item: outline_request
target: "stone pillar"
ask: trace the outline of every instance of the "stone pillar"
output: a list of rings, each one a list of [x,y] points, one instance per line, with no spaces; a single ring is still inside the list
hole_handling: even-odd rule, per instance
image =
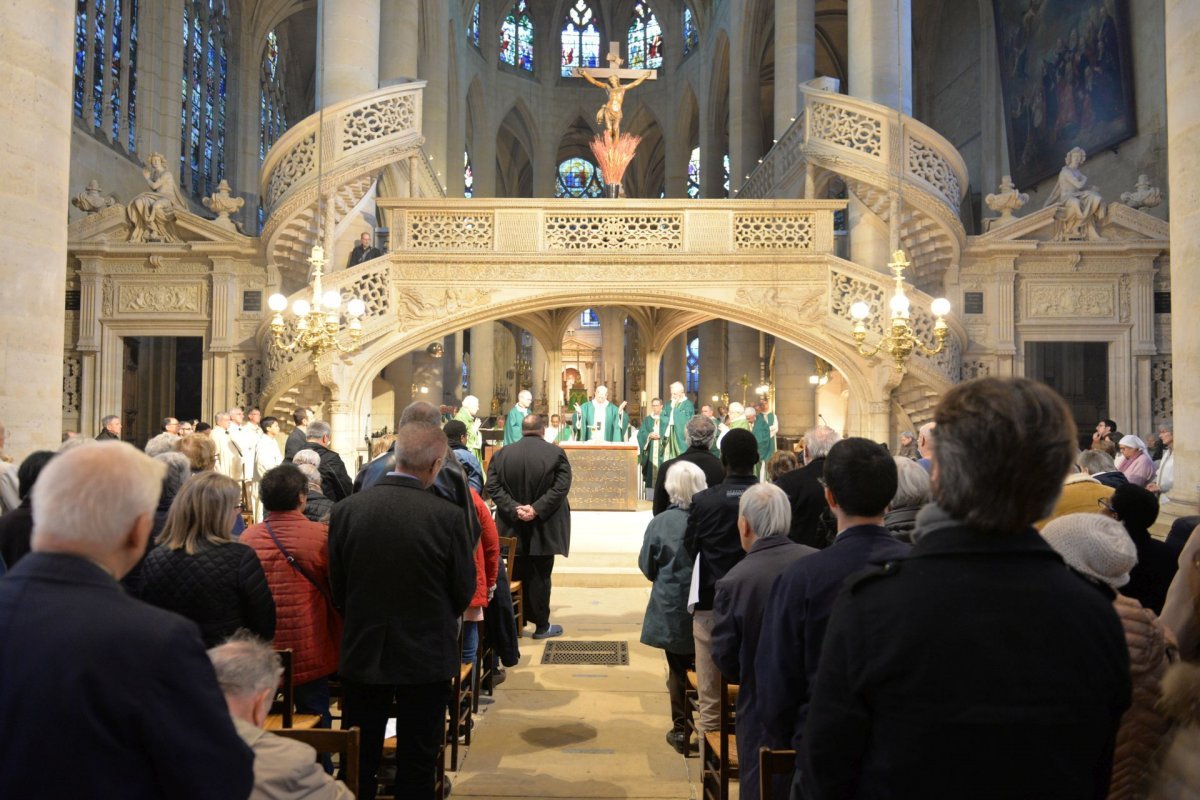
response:
[[[611,398],[618,403],[622,400],[633,400],[629,396],[624,374],[625,370],[625,347],[624,324],[625,311],[618,307],[603,307],[597,310],[601,328],[602,355],[601,366],[601,383],[608,385]]]
[[[427,140],[424,147],[443,186],[447,184],[447,176],[461,158],[461,152],[456,156],[447,153],[447,141],[451,63],[449,59],[448,3],[438,2],[421,3],[421,30],[423,34],[424,47],[420,50],[419,72],[421,78],[428,81],[422,97],[423,134]]]
[[[798,436],[816,424],[816,398],[815,387],[809,383],[809,378],[815,371],[814,355],[788,342],[776,339],[775,379],[775,410],[779,419],[781,435]]]
[[[454,382],[448,388],[446,403],[457,405],[457,400],[460,400],[463,396],[461,371],[465,353],[464,346],[464,331],[460,330],[453,335],[454,341],[454,350],[456,361],[456,377]]]
[[[399,82],[415,79],[418,73],[419,33],[419,0],[380,0],[379,57],[378,75],[381,83]]]
[[[381,17],[379,0],[320,0],[318,28],[317,106],[328,106],[378,88],[380,60],[380,27]]]
[[[759,363],[758,331],[748,327],[734,323],[728,323],[728,358],[726,390],[729,394],[731,401],[742,402],[745,394],[745,403],[753,403],[757,397],[752,390],[758,385]],[[748,378],[749,384],[744,393],[741,380],[743,374]]]
[[[739,28],[735,28],[730,45],[729,141],[731,165],[730,187],[732,192],[744,184],[747,176],[756,168],[758,160],[762,155],[762,128],[760,94],[760,68],[754,55],[754,63],[750,63],[752,55],[747,49],[746,34]],[[749,20],[743,20],[742,25],[750,25]]]
[[[663,349],[661,361],[661,381],[656,394],[661,397],[670,393],[669,387],[671,383],[678,381],[686,384],[686,334],[681,334],[671,339]]]
[[[349,474],[354,475],[358,469],[357,459],[359,443],[359,434],[350,402],[334,401],[328,404],[329,418],[328,420],[332,430],[332,448],[343,460]]]
[[[474,395],[480,400],[480,416],[487,417],[495,391],[494,350],[495,339],[494,332],[494,323],[490,321],[470,328],[470,355],[469,382],[470,394]]]
[[[719,396],[726,390],[727,372],[727,354],[726,335],[727,323],[722,319],[699,324],[700,352],[700,373],[699,390],[700,404],[711,403],[715,405],[720,404],[720,399],[714,403],[711,398],[715,395]]]
[[[662,352],[647,349],[645,356],[645,390],[648,404],[653,397],[662,397],[665,386],[661,379],[660,370],[662,362]]]
[[[547,353],[541,342],[537,337],[533,335],[532,352],[532,367],[533,383],[531,389],[533,396],[533,408],[538,411],[547,410],[553,405],[546,400],[553,390],[552,381],[550,377]]]
[[[0,274],[9,303],[0,325],[0,350],[6,357],[0,361],[0,420],[7,428],[5,451],[18,461],[36,449],[57,449],[61,435],[65,279],[67,260],[67,222],[72,114],[72,64],[75,4],[66,0],[49,0],[43,3],[0,3],[0,29],[9,33],[0,52],[0,112],[5,123],[0,139],[0,243]]]
[[[912,23],[911,0],[848,0],[848,93],[853,96],[884,105],[908,115],[912,115]]]
[[[1194,77],[1200,70],[1200,6],[1191,0],[1165,0],[1166,84],[1168,128],[1168,161],[1170,165],[1170,195],[1176,199],[1170,210],[1172,305],[1175,310],[1171,347],[1173,364],[1173,412],[1175,444],[1175,477],[1171,498],[1192,513],[1200,496],[1200,373],[1194,366],[1200,355],[1200,327],[1188,320],[1187,311],[1200,303],[1200,273],[1191,268],[1200,258],[1200,206],[1188,200],[1200,194],[1200,155],[1194,146],[1200,134],[1200,105],[1195,98]]]
[[[396,399],[395,406],[395,419],[388,424],[392,430],[398,430],[401,412],[413,401],[412,390],[413,377],[411,356],[406,354],[395,360],[382,370],[383,378],[392,385]],[[382,421],[372,421],[377,428],[382,425]]]
[[[775,78],[774,101],[774,138],[780,138],[797,115],[801,106],[799,83],[815,76],[815,0],[775,0]]]
[[[855,194],[851,191],[847,210],[850,247],[849,259],[856,263],[890,275],[887,265],[890,260],[890,252],[889,247],[892,236],[892,231],[890,225],[863,203]]]

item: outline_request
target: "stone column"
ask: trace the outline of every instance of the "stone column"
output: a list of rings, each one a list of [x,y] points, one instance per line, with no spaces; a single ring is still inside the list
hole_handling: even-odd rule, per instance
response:
[[[317,105],[328,106],[378,88],[380,60],[380,0],[320,0],[318,27]]]
[[[746,177],[756,169],[758,160],[762,155],[762,128],[760,94],[760,72],[758,62],[750,63],[751,55],[748,51],[745,32],[736,27],[730,43],[729,141],[731,163],[730,194],[745,183]],[[744,20],[743,25],[751,24]]]
[[[380,0],[379,54],[378,76],[381,83],[401,82],[413,79],[418,75],[419,29],[419,0]]]
[[[461,386],[462,379],[461,374],[462,365],[464,357],[464,331],[460,330],[453,335],[454,341],[454,350],[456,362],[456,378],[452,385],[449,386],[446,401],[449,404],[457,405],[457,401],[464,395]]]
[[[661,352],[647,349],[645,356],[645,390],[648,404],[650,399],[663,396],[663,388],[667,385],[662,382],[660,371],[663,359]]]
[[[781,435],[798,436],[816,424],[816,395],[814,386],[809,383],[809,378],[815,371],[815,364],[813,355],[791,343],[776,339],[775,379],[775,410],[779,419]]]
[[[384,379],[392,385],[396,399],[395,406],[395,419],[389,422],[389,426],[393,431],[399,428],[400,416],[405,408],[413,401],[412,390],[413,376],[411,355],[406,354],[397,359],[384,368],[382,373]],[[382,421],[372,420],[377,429],[382,425]]]
[[[49,0],[43,3],[0,3],[0,30],[8,32],[0,56],[0,116],[6,121],[0,139],[0,240],[0,276],[8,303],[0,325],[0,350],[6,357],[0,361],[0,406],[7,431],[5,451],[18,461],[36,449],[56,449],[60,441],[64,344],[64,299],[67,256],[67,222],[72,114],[72,64],[75,4],[66,0]]]
[[[799,83],[815,76],[815,4],[814,0],[775,0],[775,78],[774,101],[774,135],[776,139],[782,137],[801,107]]]
[[[547,352],[539,339],[533,335],[532,352],[532,367],[533,383],[531,389],[534,400],[532,407],[540,412],[543,408],[549,409],[551,404],[546,401],[553,389],[549,374]]]
[[[731,401],[743,402],[743,390],[741,379],[744,374],[748,379],[750,384],[744,393],[746,403],[753,403],[757,397],[752,390],[759,384],[759,362],[758,331],[739,324],[729,323],[728,332],[728,358],[726,390],[729,394]]]
[[[357,460],[360,435],[359,426],[355,424],[353,410],[351,404],[343,401],[334,401],[328,404],[329,417],[328,421],[331,427],[332,448],[343,460],[349,474],[354,475],[357,471],[358,465]]]
[[[1200,105],[1195,98],[1194,77],[1200,70],[1200,6],[1191,0],[1165,0],[1166,84],[1168,128],[1168,161],[1170,165],[1170,194],[1175,199],[1170,210],[1172,305],[1175,311],[1171,345],[1173,365],[1178,368],[1173,375],[1173,412],[1175,444],[1175,477],[1171,498],[1190,513],[1200,497],[1200,374],[1194,367],[1200,355],[1200,327],[1189,321],[1186,312],[1200,303],[1200,273],[1190,267],[1200,260],[1200,206],[1188,199],[1200,195],[1200,156],[1195,145],[1200,135]]]
[[[661,368],[662,378],[656,394],[661,397],[670,394],[670,384],[677,381],[684,382],[686,387],[686,334],[681,334],[671,339],[663,349],[661,361]]]
[[[487,417],[495,391],[494,350],[495,341],[494,323],[490,321],[470,328],[470,358],[469,381],[470,392],[480,400],[480,416]]]
[[[848,91],[849,95],[885,105],[908,115],[912,114],[912,24],[911,0],[848,0]]]
[[[449,58],[448,9],[449,3],[438,2],[430,3],[421,3],[421,30],[424,35],[425,46],[420,50],[419,73],[421,78],[428,81],[422,100],[423,135],[426,139],[425,149],[432,161],[435,173],[440,173],[439,181],[446,186],[448,175],[461,158],[461,152],[456,156],[447,153],[447,139],[451,64]]]
[[[713,402],[711,398],[726,391],[727,369],[726,329],[728,324],[723,320],[714,320],[699,324],[700,352],[700,388],[699,395],[701,404],[712,403],[715,407],[720,401]]]
[[[611,398],[618,403],[622,400],[633,400],[629,396],[624,374],[625,364],[624,310],[617,307],[604,307],[597,310],[601,326],[602,355],[601,382],[608,385]]]

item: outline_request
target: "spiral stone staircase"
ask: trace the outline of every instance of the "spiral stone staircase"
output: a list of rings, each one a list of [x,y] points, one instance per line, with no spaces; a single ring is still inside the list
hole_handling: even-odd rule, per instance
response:
[[[368,195],[382,172],[392,164],[402,164],[408,172],[412,196],[440,196],[444,193],[422,148],[421,119],[423,80],[389,86],[327,107],[294,125],[269,151],[260,171],[260,191],[267,219],[261,235],[269,261],[280,271],[285,288],[297,288],[306,281],[310,249],[327,233],[332,234]],[[317,219],[323,195],[326,218]]]
[[[913,266],[908,278],[919,288],[936,295],[947,280],[955,283],[958,261],[967,237],[958,213],[968,187],[968,172],[962,157],[950,143],[928,126],[885,106],[818,88],[819,80],[801,86],[803,105],[801,112],[740,189],[738,198],[821,197],[831,177],[841,177],[849,191],[894,231]]]

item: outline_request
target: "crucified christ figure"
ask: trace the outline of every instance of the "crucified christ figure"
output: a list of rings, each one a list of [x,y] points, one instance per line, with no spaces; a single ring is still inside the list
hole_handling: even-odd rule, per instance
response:
[[[622,84],[618,74],[620,58],[611,52],[607,58],[609,65],[607,81],[600,81],[593,77],[587,69],[577,69],[576,73],[595,86],[604,89],[608,94],[608,99],[596,114],[597,125],[604,125],[608,137],[614,142],[619,138],[623,99],[626,91],[639,85],[655,74],[653,71],[646,71],[627,84]]]

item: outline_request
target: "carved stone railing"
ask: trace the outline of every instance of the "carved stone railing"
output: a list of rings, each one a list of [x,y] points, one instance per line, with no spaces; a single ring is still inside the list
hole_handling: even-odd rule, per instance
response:
[[[505,200],[433,201],[380,200],[379,207],[391,210],[394,250],[411,251],[529,253],[763,253],[831,253],[834,248],[833,216],[845,207],[845,201],[790,201],[784,204],[773,201],[690,201],[686,204],[665,204],[660,201],[546,200]]]
[[[968,188],[968,172],[964,161],[954,146],[928,126],[888,107],[802,84],[803,110],[738,191],[739,199],[769,198],[786,185],[796,185],[800,171],[809,168],[838,174],[877,213],[887,219],[891,212],[890,195],[899,193],[907,221],[901,233],[902,243],[914,261],[915,275],[924,278],[932,271],[941,271],[955,261],[965,243],[965,232],[958,214]],[[814,182],[799,180],[810,192]],[[931,237],[940,241],[928,244]]]

